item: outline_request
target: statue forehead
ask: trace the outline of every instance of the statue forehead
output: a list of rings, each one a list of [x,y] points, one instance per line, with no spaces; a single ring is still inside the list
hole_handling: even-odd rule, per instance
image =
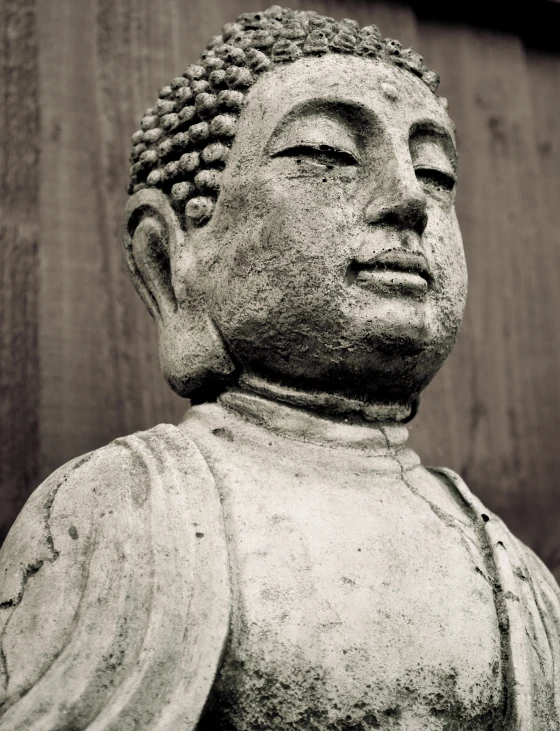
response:
[[[411,48],[403,49],[398,41],[383,37],[375,24],[361,28],[356,21],[345,19],[341,21],[312,12],[294,11],[274,5],[264,12],[240,14],[235,23],[226,23],[220,35],[212,38],[196,64],[191,64],[182,75],[160,89],[158,102],[145,112],[141,125],[132,138],[130,193],[136,193],[145,188],[156,187],[169,194],[176,212],[197,225],[204,225],[211,217],[220,191],[223,171],[227,175],[231,151],[249,148],[247,144],[236,142],[239,118],[253,119],[255,110],[248,98],[255,85],[264,86],[267,78],[296,77],[296,87],[300,89],[298,74],[300,67],[307,74],[313,65],[324,66],[323,73],[308,81],[323,97],[335,94],[334,88],[318,90],[318,86],[336,82],[328,78],[340,64],[352,69],[338,85],[340,90],[348,89],[349,77],[356,95],[371,85],[370,74],[355,73],[361,63],[377,60],[396,68],[397,89],[386,83],[386,97],[399,102],[399,87],[414,88],[419,81],[446,110],[446,100],[435,96],[440,76],[425,65],[421,56]],[[279,109],[279,92],[277,87],[271,100],[272,109]],[[411,94],[403,94],[410,106]]]
[[[290,64],[276,68],[261,77],[249,91],[246,105],[242,113],[235,147],[255,144],[256,138],[264,141],[284,118],[291,117],[292,112],[297,116],[298,107],[304,109],[306,117],[316,109],[318,114],[325,114],[325,102],[345,103],[359,107],[372,116],[390,125],[397,125],[405,135],[411,126],[418,122],[431,122],[447,131],[454,141],[454,128],[448,114],[425,84],[404,70],[378,60],[330,54],[320,57],[302,58]]]

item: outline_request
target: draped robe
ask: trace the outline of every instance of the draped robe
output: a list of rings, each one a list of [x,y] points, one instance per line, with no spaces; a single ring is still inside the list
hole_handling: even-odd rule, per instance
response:
[[[12,529],[0,553],[0,731],[83,729],[102,731],[132,729],[195,730],[215,680],[230,630],[231,592],[227,542],[219,496],[214,477],[196,444],[181,427],[163,424],[148,431],[121,438],[106,447],[72,461],[50,476],[33,494]],[[461,479],[450,470],[432,470],[462,501],[465,511],[479,523],[484,547],[494,567],[496,603],[500,627],[507,641],[507,728],[513,731],[547,731],[560,728],[560,590],[542,562],[475,498]]]

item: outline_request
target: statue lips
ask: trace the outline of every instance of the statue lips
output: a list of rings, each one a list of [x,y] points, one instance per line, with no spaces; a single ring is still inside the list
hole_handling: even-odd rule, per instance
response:
[[[362,287],[391,295],[410,295],[420,298],[426,295],[433,280],[430,268],[427,259],[421,252],[408,250],[403,248],[394,248],[381,252],[372,259],[365,261],[354,260],[351,265],[350,270],[354,274],[353,278],[356,284]]]

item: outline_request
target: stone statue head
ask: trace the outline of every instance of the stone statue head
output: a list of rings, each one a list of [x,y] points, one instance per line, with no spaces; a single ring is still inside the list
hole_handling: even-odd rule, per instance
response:
[[[356,22],[274,7],[261,13],[243,14],[212,40],[198,62],[160,90],[158,102],[143,115],[142,128],[133,135],[132,167],[124,239],[127,261],[137,289],[157,322],[162,366],[167,380],[177,393],[202,402],[241,378],[368,403],[397,404],[407,409],[438,370],[455,342],[466,299],[466,267],[455,210],[456,158],[453,126],[444,100],[435,96],[439,76],[426,68],[420,55],[381,35],[375,25],[360,29]]]

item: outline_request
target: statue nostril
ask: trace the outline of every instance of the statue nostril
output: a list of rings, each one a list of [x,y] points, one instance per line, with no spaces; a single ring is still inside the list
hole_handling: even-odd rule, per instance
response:
[[[427,213],[424,208],[420,209],[414,209],[410,208],[406,210],[396,208],[387,210],[380,216],[368,222],[371,224],[378,224],[399,229],[407,229],[415,232],[419,236],[421,237],[427,225],[428,219]]]
[[[428,216],[426,211],[424,207],[424,210],[420,214],[416,222],[413,226],[413,228],[418,235],[421,236],[425,230],[428,222]]]
[[[415,190],[403,190],[400,194],[385,200],[372,201],[368,206],[365,212],[366,219],[369,224],[390,226],[400,229],[411,229],[421,236],[426,228],[428,220],[426,197]]]

